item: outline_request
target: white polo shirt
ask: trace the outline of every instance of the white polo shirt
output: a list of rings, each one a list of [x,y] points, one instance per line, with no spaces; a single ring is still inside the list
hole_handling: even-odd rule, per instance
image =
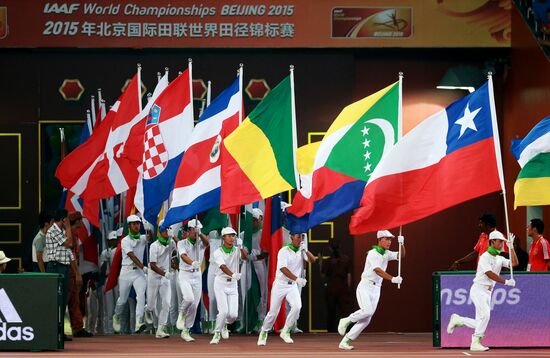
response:
[[[99,258],[99,265],[100,269],[103,264],[104,263],[108,263],[106,267],[106,275],[108,275],[110,271],[110,267],[112,266],[112,262],[116,251],[116,246],[115,248],[111,248],[107,247],[107,248],[103,250]]]
[[[235,245],[230,253],[225,253],[220,246],[214,253],[214,261],[216,265],[216,270],[215,275],[224,278],[231,278],[225,274],[221,269],[221,265],[226,265],[230,271],[234,273],[237,272],[238,265],[240,252],[240,251]]]
[[[374,249],[371,249],[368,253],[366,259],[363,274],[362,272],[361,279],[364,280],[374,282],[377,286],[381,286],[383,278],[378,275],[373,269],[379,268],[386,272],[388,262],[391,261],[398,260],[398,252],[386,250],[384,256]]]
[[[217,230],[213,230],[209,232],[208,236],[210,251],[209,262],[212,264],[216,263],[215,262],[213,253],[221,246],[222,242],[221,236],[219,236]]]
[[[281,272],[281,268],[285,267],[292,273],[296,276],[300,278],[304,265],[304,260],[307,260],[307,257],[300,249],[295,252],[287,245],[284,245],[279,251],[277,257],[276,279],[283,281],[291,281],[285,274]]]
[[[170,240],[170,241],[167,245],[163,245],[157,240],[149,247],[149,262],[155,262],[157,266],[163,270],[163,271],[168,272],[170,268],[171,252],[175,249],[175,245],[174,241]],[[161,276],[152,270],[151,271],[155,275],[161,277]]]
[[[121,242],[122,254],[122,266],[135,266],[134,263],[128,255],[129,252],[132,252],[136,256],[138,260],[143,261],[143,256],[145,249],[147,245],[147,240],[146,235],[141,235],[139,239],[134,239],[128,236],[124,237]]]
[[[184,262],[181,258],[181,255],[184,254],[188,256],[192,261],[198,261],[200,264],[203,260],[205,247],[201,239],[197,237],[195,244],[192,244],[188,238],[179,241],[177,245],[178,253],[180,257],[179,264],[179,269],[181,270],[188,271],[193,270],[193,267]]]
[[[476,275],[473,282],[483,285],[487,285],[493,287],[497,283],[488,277],[485,273],[489,271],[493,272],[497,275],[499,275],[502,267],[510,268],[510,260],[498,255],[494,256],[487,251],[481,255],[478,262]]]

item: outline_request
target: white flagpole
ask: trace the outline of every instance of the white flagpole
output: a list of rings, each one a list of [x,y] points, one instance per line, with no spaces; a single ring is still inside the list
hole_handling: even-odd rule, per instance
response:
[[[95,100],[95,96],[92,95],[91,98],[91,111],[92,127],[95,127],[96,123],[96,113]],[[91,132],[90,133],[91,135]]]
[[[402,137],[402,129],[403,125],[402,114],[402,90],[403,76],[403,72],[399,72],[399,82],[398,86],[399,86],[398,109],[398,142]],[[401,267],[402,245],[398,243],[398,276],[401,277]],[[402,226],[400,226],[399,231],[399,236],[402,236]],[[400,284],[398,284],[398,289],[400,289]]]
[[[488,92],[490,105],[494,147],[496,156],[497,169],[502,190],[502,193],[505,215],[506,235],[507,239],[510,232],[508,212],[506,196],[506,191],[503,170],[502,158],[500,146],[500,140],[497,120],[496,115],[496,111],[494,97],[494,91],[492,77],[492,72],[488,72]],[[512,255],[513,247],[509,247],[510,271],[511,279],[514,279],[513,272],[513,268],[511,263],[512,259]]]
[[[239,81],[239,91],[241,95],[241,103],[244,103],[242,99],[243,99],[242,96],[243,90],[242,92],[243,86],[243,80],[244,64],[240,62],[238,71]],[[243,107],[242,104],[239,110],[239,126],[242,122],[243,118]]]
[[[296,188],[301,188],[300,181],[300,177],[297,168],[297,161],[296,157],[297,145],[297,139],[296,116],[295,104],[294,81],[294,66],[290,64],[290,79],[291,101],[291,107],[292,129],[293,151],[293,162]]]
[[[86,124],[88,127],[88,129],[91,136],[93,129],[93,125],[92,123],[90,110],[87,110],[86,113]]]
[[[138,87],[139,88],[138,95],[138,101],[140,110],[140,114],[143,108],[142,107],[142,101],[141,99],[142,95],[142,91],[141,72],[141,64],[138,63],[137,65]]]
[[[207,108],[210,105],[211,101],[211,81],[207,81],[207,86],[206,103]]]
[[[98,88],[98,106],[99,112],[97,115],[97,119],[100,121],[102,121],[106,115],[106,108],[105,101],[102,96],[102,89],[100,88]]]

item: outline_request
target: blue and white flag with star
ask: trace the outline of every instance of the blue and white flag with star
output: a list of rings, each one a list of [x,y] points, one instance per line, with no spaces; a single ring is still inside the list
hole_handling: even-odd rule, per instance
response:
[[[460,203],[489,193],[502,190],[503,184],[502,168],[492,84],[490,80],[476,91],[453,103],[445,109],[424,120],[404,136],[381,160],[373,172],[365,188],[360,206],[351,219],[350,230],[353,235],[377,230],[381,228],[391,228],[418,220]]]

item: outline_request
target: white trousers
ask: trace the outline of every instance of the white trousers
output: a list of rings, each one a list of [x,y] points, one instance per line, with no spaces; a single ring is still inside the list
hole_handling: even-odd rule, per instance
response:
[[[121,269],[120,275],[118,280],[119,294],[114,313],[120,316],[122,314],[124,305],[127,301],[132,285],[136,293],[136,305],[135,314],[136,320],[143,319],[145,303],[146,279],[143,271],[139,269],[133,270],[124,265]]]
[[[220,332],[225,324],[231,324],[236,320],[238,313],[238,302],[239,298],[237,282],[235,280],[227,281],[228,279],[216,276],[214,283],[214,290],[216,297],[218,312],[216,322],[215,332]]]
[[[102,292],[101,289],[89,289],[89,295],[86,299],[87,308],[86,313],[86,327],[88,331],[94,333],[98,333],[103,332],[103,321],[101,318],[103,315],[103,303],[100,296]]]
[[[485,286],[475,283],[471,286],[470,293],[470,297],[475,307],[475,319],[464,317],[460,317],[461,322],[468,327],[474,329],[473,337],[483,337],[487,328],[490,319],[491,307],[490,305],[492,292]]]
[[[215,276],[216,267],[214,262],[210,262],[208,267],[207,278],[207,287],[209,299],[208,319],[211,321],[215,320],[217,312],[217,306],[215,293],[214,288],[214,282],[216,275]]]
[[[265,318],[267,309],[267,293],[268,289],[267,280],[267,271],[266,260],[253,261],[254,269],[259,282],[260,290],[260,302],[257,308],[258,317],[261,321]]]
[[[181,294],[179,287],[179,281],[178,279],[179,271],[173,271],[173,274],[170,280],[171,292],[170,304],[169,315],[169,325],[175,326],[177,321],[179,309],[179,305],[182,299]]]
[[[200,270],[193,272],[182,270],[180,270],[178,276],[179,286],[182,298],[180,302],[179,311],[185,313],[185,325],[187,329],[193,327],[198,306],[200,301],[202,290],[202,278]]]
[[[147,301],[146,310],[150,312],[154,312],[158,302],[160,299],[160,310],[158,314],[158,325],[166,326],[168,321],[168,315],[170,307],[171,291],[170,280],[154,273],[149,273],[147,281]]]
[[[113,334],[112,322],[112,318],[117,300],[119,296],[119,290],[117,286],[107,292],[103,292],[104,306],[104,333],[109,334]]]
[[[292,284],[284,283],[276,279],[273,284],[271,292],[270,309],[263,322],[262,330],[268,331],[272,328],[280,309],[283,299],[286,299],[290,307],[290,310],[286,316],[285,327],[293,327],[297,320],[302,306],[300,294],[297,284],[293,282]]]
[[[344,336],[348,339],[355,340],[368,325],[376,310],[380,295],[380,291],[381,287],[361,281],[356,290],[356,296],[360,309],[352,313],[349,317],[350,320],[355,323],[349,332]]]

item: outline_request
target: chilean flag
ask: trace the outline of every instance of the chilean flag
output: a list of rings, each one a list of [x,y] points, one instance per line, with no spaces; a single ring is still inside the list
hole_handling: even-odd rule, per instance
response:
[[[177,172],[184,153],[188,146],[190,134],[193,129],[193,117],[191,69],[189,68],[174,79],[152,104],[145,124],[143,162],[139,170],[140,175],[134,202],[137,209],[144,215],[145,219],[152,223],[157,222],[158,214],[164,201],[168,199],[173,188]]]
[[[361,201],[361,206],[351,218],[350,231],[354,235],[394,227],[412,222],[471,199],[500,190],[504,187],[498,130],[494,101],[492,80],[490,80],[477,90],[423,121],[400,140],[384,157],[374,171],[365,188]]]
[[[189,139],[190,143],[181,161],[175,182],[170,208],[164,220],[164,227],[182,221],[220,204],[220,189],[221,185],[220,172],[220,149],[221,141],[238,125],[242,109],[242,92],[239,76],[235,81],[216,98],[212,102],[204,111],[194,129]]]

